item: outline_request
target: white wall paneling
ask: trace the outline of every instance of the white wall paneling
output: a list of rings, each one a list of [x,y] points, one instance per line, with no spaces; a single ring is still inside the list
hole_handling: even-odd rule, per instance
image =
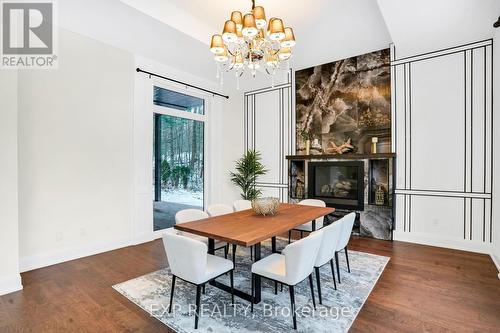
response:
[[[0,76],[0,182],[0,223],[1,227],[0,236],[0,295],[6,294],[12,292],[22,289],[21,277],[19,273],[19,244],[18,221],[18,107],[17,99],[18,91],[18,72],[14,70],[3,70]]]
[[[283,202],[288,201],[288,166],[285,156],[294,153],[295,141],[294,135],[295,121],[295,114],[292,107],[293,100],[291,79],[286,83],[272,87],[246,92],[244,96],[244,142],[245,150],[254,149],[261,153],[263,163],[269,171],[266,175],[260,177],[256,185],[262,192],[262,196],[270,196],[277,197]]]
[[[395,140],[394,145],[397,155],[396,203],[397,213],[395,239],[419,242],[433,245],[487,252],[493,239],[492,198],[493,125],[492,118],[493,93],[492,72],[492,56],[493,40],[483,41],[400,59],[392,59],[392,83]]]

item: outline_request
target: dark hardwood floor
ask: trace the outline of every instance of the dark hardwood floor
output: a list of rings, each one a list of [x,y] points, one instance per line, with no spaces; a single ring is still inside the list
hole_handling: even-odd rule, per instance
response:
[[[489,256],[399,242],[387,242],[368,239],[352,238],[350,249],[390,256],[391,260],[351,328],[351,332],[474,332],[500,332],[500,281],[497,277],[497,271]],[[111,285],[151,272],[165,266],[166,259],[161,241],[157,241],[121,249],[21,274],[25,290],[0,297],[0,332],[169,332],[170,330],[112,289]]]

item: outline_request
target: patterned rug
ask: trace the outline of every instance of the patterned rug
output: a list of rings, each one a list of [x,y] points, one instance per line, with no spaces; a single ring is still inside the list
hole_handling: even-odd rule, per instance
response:
[[[250,313],[250,303],[235,296],[235,305],[230,305],[231,299],[230,294],[210,285],[206,285],[206,293],[201,296],[201,313],[198,330],[194,329],[194,310],[196,287],[179,279],[176,282],[172,315],[167,312],[170,296],[171,276],[168,267],[160,270],[113,286],[113,288],[131,301],[175,331],[180,332],[208,332],[212,333],[235,332],[288,332],[293,331],[288,287],[284,286],[282,292],[278,288],[278,295],[274,295],[274,283],[266,279],[262,279],[262,301],[254,307],[254,313]],[[390,258],[356,251],[349,251],[351,273],[348,273],[344,254],[339,252],[341,272],[341,284],[336,283],[338,290],[334,290],[330,264],[325,265],[320,269],[323,305],[319,305],[315,276],[314,283],[317,308],[314,310],[311,297],[308,279],[295,286],[295,296],[297,320],[297,328],[299,332],[347,332],[376,283]],[[248,249],[238,247],[234,280],[236,288],[250,293],[251,263]],[[270,243],[262,243],[262,257],[271,253]],[[287,241],[278,239],[278,249],[283,249]],[[229,285],[229,275],[216,279]]]

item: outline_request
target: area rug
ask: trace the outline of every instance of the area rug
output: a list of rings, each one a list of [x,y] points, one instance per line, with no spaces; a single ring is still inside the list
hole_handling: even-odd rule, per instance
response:
[[[250,303],[235,296],[235,305],[231,305],[230,294],[210,285],[206,285],[206,293],[201,296],[201,313],[198,330],[194,330],[194,310],[196,287],[179,279],[176,282],[173,311],[169,315],[168,308],[170,297],[171,275],[168,267],[113,286],[115,290],[172,329],[178,332],[208,332],[212,333],[235,332],[288,332],[293,331],[288,287],[279,288],[277,296],[274,292],[274,282],[262,279],[262,301],[254,307],[254,313],[250,313]],[[343,253],[339,254],[341,271],[341,284],[337,284],[337,290],[334,289],[330,265],[326,265],[320,269],[323,305],[318,305],[316,278],[314,284],[317,307],[314,309],[307,279],[295,287],[295,295],[298,332],[347,332],[371,292],[389,260],[387,257],[349,250],[351,273],[347,273],[347,267]],[[235,287],[250,293],[251,261],[248,249],[238,247],[234,279]],[[271,253],[270,243],[263,243],[262,251],[264,256]],[[216,280],[229,285],[229,276],[222,276]],[[283,248],[287,243],[283,240],[278,240],[278,249]]]

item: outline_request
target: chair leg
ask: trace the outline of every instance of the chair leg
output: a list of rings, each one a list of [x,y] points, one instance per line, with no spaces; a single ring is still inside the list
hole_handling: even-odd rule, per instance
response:
[[[230,279],[231,295],[231,301],[234,306],[234,276],[233,271],[235,270],[231,270],[230,273]]]
[[[170,299],[170,303],[168,312],[171,313],[172,309],[172,305],[173,301],[174,292],[176,277],[177,276],[173,275],[172,278],[171,292]]]
[[[203,284],[202,287],[202,293],[205,294],[206,293],[205,288],[205,284]]]
[[[315,267],[315,272],[317,285],[318,291],[319,300],[319,304],[322,304],[321,284],[320,277],[320,272],[319,267]]]
[[[337,271],[339,285],[341,283],[340,272],[339,263],[339,259],[338,252],[335,252],[335,259]]]
[[[288,235],[288,244],[292,243],[291,242],[291,236],[292,230],[289,230]]]
[[[238,245],[234,244],[232,246],[232,256],[233,264],[234,268],[236,266],[235,262],[236,256],[236,250],[237,246]]]
[[[200,314],[201,293],[201,285],[197,285],[196,300],[196,304],[195,323],[195,329],[199,328],[198,327],[198,322]]]
[[[225,259],[227,259],[228,253],[229,245],[225,245],[227,246],[224,246],[224,253]]]
[[[296,320],[295,305],[295,299],[294,286],[289,286],[290,296],[291,304],[291,308],[293,320],[293,326],[296,331],[297,328]]]
[[[251,260],[253,263],[253,246],[251,246],[250,249]]]
[[[251,281],[251,311],[253,314],[254,301],[255,285],[254,287],[255,281],[255,276],[252,272]]]
[[[301,229],[300,233],[300,237],[302,240],[303,236],[303,232]]]
[[[274,294],[277,295],[278,286],[278,282],[276,281],[274,281]]]
[[[337,290],[337,286],[336,281],[335,272],[333,263],[333,259],[331,259],[330,262],[332,274],[333,282],[334,282],[334,286],[335,290]]]
[[[309,281],[311,293],[313,304],[314,309],[316,309],[315,297],[314,293],[313,280],[312,272],[309,276]]]
[[[350,268],[349,262],[348,253],[347,247],[345,247],[344,251],[345,249],[345,253],[346,259],[348,270],[348,272],[351,273]]]

